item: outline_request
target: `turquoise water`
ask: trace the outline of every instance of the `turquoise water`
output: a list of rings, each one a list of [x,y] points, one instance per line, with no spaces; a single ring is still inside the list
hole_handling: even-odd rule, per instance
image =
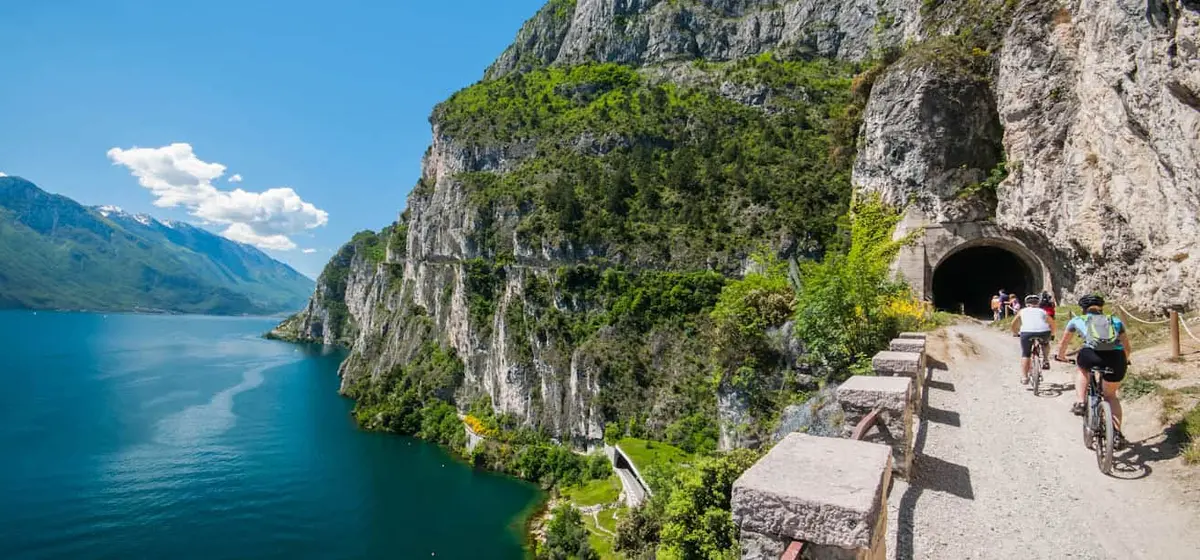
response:
[[[436,447],[406,438],[360,432],[348,414],[352,403],[336,395],[339,353],[259,339],[274,321],[265,319],[12,312],[0,312],[0,558],[521,558],[520,515],[540,499],[536,489],[507,478],[473,471]]]

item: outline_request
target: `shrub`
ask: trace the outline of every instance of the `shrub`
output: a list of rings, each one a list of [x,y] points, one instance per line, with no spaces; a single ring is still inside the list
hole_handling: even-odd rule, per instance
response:
[[[687,468],[676,470],[642,506],[632,511],[618,522],[615,548],[631,558],[654,557],[665,559],[680,558],[738,558],[737,529],[732,522],[730,505],[733,482],[758,459],[758,454],[752,450],[740,449],[720,456],[704,458]]]
[[[558,506],[552,510],[550,520],[547,526],[545,544],[539,547],[537,557],[542,559],[559,560],[575,559],[582,560],[599,560],[599,556],[590,546],[587,536],[587,531],[578,510],[568,504]]]
[[[808,354],[814,364],[837,376],[843,376],[855,362],[865,361],[897,334],[901,322],[890,305],[896,301],[907,297],[907,286],[891,278],[889,266],[899,250],[912,236],[894,242],[891,236],[899,219],[898,213],[885,206],[876,196],[856,203],[850,215],[850,245],[846,252],[827,255],[824,261],[806,263],[801,267],[802,285],[797,301],[795,320],[797,337],[804,342]]]

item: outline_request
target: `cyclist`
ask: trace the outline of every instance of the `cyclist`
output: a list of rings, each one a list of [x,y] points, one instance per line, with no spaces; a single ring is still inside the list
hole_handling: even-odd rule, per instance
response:
[[[1017,311],[1015,319],[1011,326],[1013,334],[1020,337],[1021,359],[1021,384],[1029,384],[1032,348],[1035,339],[1042,339],[1044,350],[1043,359],[1048,358],[1048,350],[1054,334],[1054,324],[1045,311],[1037,306],[1040,299],[1039,295],[1030,295],[1025,298],[1027,306]],[[1043,361],[1043,369],[1049,369],[1048,361]]]
[[[1022,307],[1017,295],[1015,294],[1010,294],[1008,304],[1009,312],[1015,317]]]
[[[1125,376],[1131,352],[1131,348],[1125,326],[1119,318],[1103,313],[1104,299],[1096,294],[1081,297],[1079,304],[1086,314],[1071,319],[1059,345],[1057,356],[1058,360],[1063,360],[1068,345],[1074,334],[1079,334],[1083,339],[1083,347],[1077,356],[1078,374],[1076,385],[1076,401],[1071,409],[1074,414],[1082,416],[1085,410],[1084,402],[1091,368],[1096,367],[1110,368],[1112,373],[1103,375],[1103,397],[1112,407],[1117,447],[1122,447],[1125,441],[1121,431],[1122,410],[1118,394],[1119,387]]]
[[[1052,321],[1056,318],[1056,306],[1052,296],[1047,291],[1043,291],[1041,295],[1039,304],[1042,309],[1046,311]]]

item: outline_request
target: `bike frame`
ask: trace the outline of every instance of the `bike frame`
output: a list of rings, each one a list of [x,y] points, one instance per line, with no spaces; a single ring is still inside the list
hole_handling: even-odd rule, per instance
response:
[[[1101,402],[1103,401],[1103,375],[1112,371],[1107,368],[1095,367],[1090,369],[1087,393],[1088,401],[1088,405],[1092,412],[1098,414]]]

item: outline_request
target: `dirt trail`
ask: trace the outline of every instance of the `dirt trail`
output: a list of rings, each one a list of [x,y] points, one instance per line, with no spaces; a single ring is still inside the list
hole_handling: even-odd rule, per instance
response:
[[[1179,452],[1160,438],[1132,443],[1130,448],[1119,452],[1113,478],[1099,473],[1093,453],[1083,447],[1080,420],[1067,411],[1074,397],[1070,366],[1056,363],[1043,379],[1043,396],[1035,397],[1019,382],[1016,339],[978,323],[957,325],[929,339],[929,353],[934,370],[928,386],[926,411],[916,434],[915,480],[895,482],[889,498],[889,557],[901,559],[1039,558],[1200,559],[1200,504],[1186,502],[1172,477],[1154,471]]]

